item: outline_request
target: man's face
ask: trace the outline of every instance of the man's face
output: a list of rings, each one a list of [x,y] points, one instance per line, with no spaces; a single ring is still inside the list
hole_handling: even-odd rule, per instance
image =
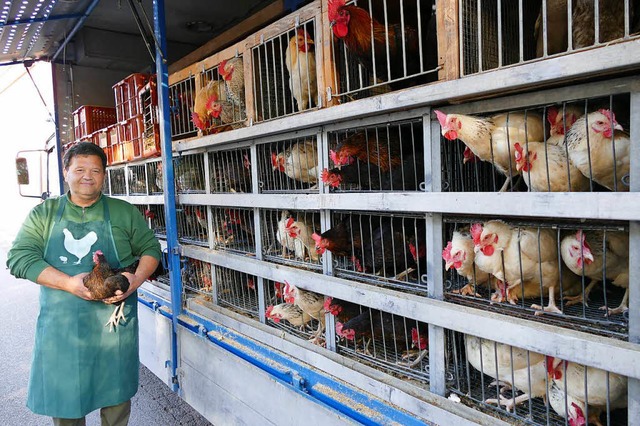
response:
[[[80,200],[94,200],[98,198],[102,189],[105,177],[105,173],[100,157],[93,155],[78,155],[73,157],[68,168],[64,170],[65,181],[68,183],[72,197],[76,197]]]

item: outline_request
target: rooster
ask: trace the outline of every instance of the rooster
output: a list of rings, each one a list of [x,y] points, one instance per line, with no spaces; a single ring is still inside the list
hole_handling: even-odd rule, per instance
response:
[[[442,128],[442,135],[449,140],[460,139],[475,155],[484,161],[491,162],[500,173],[506,176],[506,180],[499,192],[505,192],[513,176],[518,174],[513,157],[515,150],[514,146],[516,142],[540,141],[544,140],[544,130],[541,117],[534,113],[513,113],[499,114],[489,118],[481,118],[457,114],[445,114],[437,110],[435,112]]]
[[[64,237],[63,244],[66,251],[75,256],[78,260],[73,264],[76,265],[80,264],[83,258],[90,252],[93,245],[98,239],[97,234],[93,231],[91,231],[81,238],[78,239],[74,238],[73,234],[65,227],[63,230]]]
[[[437,60],[435,36],[435,22],[434,17],[422,9],[419,16],[430,16],[428,23],[420,23],[424,32],[426,28],[426,39],[421,41],[419,32],[414,27],[399,19],[387,25],[378,21],[365,10],[355,5],[346,5],[345,0],[330,0],[328,4],[328,18],[331,24],[334,36],[343,41],[349,51],[363,67],[370,71],[376,79],[385,81],[394,80],[413,75],[435,67]],[[416,83],[420,84],[431,80],[433,76],[413,82],[403,81],[390,83],[393,89],[398,89],[410,86]],[[413,14],[405,12],[406,18]],[[421,57],[425,62],[421,68]]]
[[[442,257],[445,262],[445,270],[452,268],[456,269],[457,273],[468,280],[468,284],[458,291],[461,295],[474,295],[479,298],[481,296],[475,292],[478,285],[486,284],[491,285],[492,276],[476,267],[474,263],[475,255],[473,239],[468,233],[453,232],[452,238],[447,244],[442,253]]]
[[[296,36],[291,38],[285,53],[285,64],[289,73],[289,87],[296,101],[299,112],[307,109],[314,103],[317,98],[317,84],[315,56],[313,52],[313,47],[314,43],[310,36],[303,28],[297,30]]]
[[[118,270],[111,268],[101,250],[96,250],[93,255],[93,261],[95,265],[91,272],[83,278],[84,285],[91,293],[94,299],[101,300],[115,296],[117,291],[124,293],[129,289],[129,280]],[[124,302],[122,301],[117,303],[114,311],[105,326],[109,326],[111,331],[119,325],[120,321],[124,322],[126,318],[124,314]],[[128,272],[135,272],[136,265],[122,270]]]
[[[295,305],[288,303],[282,303],[275,306],[271,305],[266,308],[265,314],[266,318],[278,323],[282,320],[285,320],[295,327],[299,327],[301,330],[304,329],[305,325],[311,321],[312,317]]]
[[[371,230],[375,229],[370,217],[366,215],[360,216],[352,216],[345,217],[345,218],[328,230],[319,235],[314,233],[312,236],[316,244],[316,249],[319,254],[323,254],[325,250],[331,251],[334,256],[353,256],[355,251],[362,249],[363,246],[369,246],[371,243]]]
[[[593,367],[587,367],[583,365],[547,356],[547,371],[550,383],[558,389],[560,396],[567,395],[567,402],[575,411],[578,417],[582,414],[583,419],[586,411],[584,406],[588,405],[589,411],[589,423],[599,424],[599,414],[604,411],[627,407],[627,378],[623,376]],[[564,397],[562,402],[564,406]]]
[[[578,119],[566,134],[565,142],[571,162],[588,178],[613,191],[629,191],[629,187],[624,181],[629,174],[630,166],[630,137],[616,120],[613,112],[606,109],[601,109]]]
[[[599,26],[599,38],[598,43],[604,43],[624,37],[625,25],[625,0],[598,0],[598,8],[599,22],[595,24],[595,15],[594,4],[593,0],[575,0],[573,4],[572,25],[572,34],[573,48],[576,49],[590,46],[596,43],[595,36],[595,25]],[[633,1],[629,1],[630,16],[633,16]]]
[[[245,102],[244,73],[244,66],[242,57],[235,57],[228,60],[224,60],[219,64],[218,69],[219,74],[223,77],[226,89],[226,98],[241,108],[244,108]]]
[[[622,302],[617,308],[613,309],[603,306],[601,310],[607,310],[608,315],[618,314],[627,310],[629,278],[629,236],[624,232],[610,231],[606,233],[606,247],[605,243],[605,234],[601,231],[585,231],[579,230],[574,234],[566,235],[561,242],[561,256],[566,266],[573,272],[579,276],[584,276],[591,279],[583,294],[573,297],[567,297],[569,305],[581,302],[587,303],[589,294],[592,290],[602,279],[604,273],[607,279],[611,279],[614,285],[625,288],[625,292]]]
[[[218,80],[210,80],[202,89],[198,91],[195,97],[192,115],[192,121],[197,128],[203,131],[208,130],[212,125],[211,119],[212,113],[211,104],[225,96],[221,86],[223,83]]]
[[[313,140],[305,140],[307,141],[295,143],[284,151],[278,154],[272,153],[272,161],[273,171],[278,170],[284,173],[290,178],[305,183],[316,184],[318,179],[318,156],[316,144]]]
[[[331,297],[325,297],[324,308],[325,312],[330,314],[336,317],[336,321],[343,323],[356,316],[361,313],[361,309],[360,305]]]
[[[323,295],[302,289],[290,284],[286,281],[284,281],[285,285],[284,290],[284,296],[285,302],[293,304],[299,307],[306,314],[319,321],[318,329],[311,340],[314,344],[318,344],[320,342],[322,334],[325,328],[325,299]]]
[[[515,150],[514,155],[516,168],[523,176],[525,183],[531,192],[579,192],[589,190],[590,181],[568,159],[565,147],[542,142],[530,142],[526,144],[514,143]]]
[[[516,389],[524,393],[514,398],[507,398],[502,395],[502,388],[498,399],[488,399],[484,402],[503,405],[509,410],[515,406],[532,398],[539,397],[546,397],[547,382],[545,356],[542,354],[476,337],[471,335],[464,335],[467,360],[475,369],[495,379],[500,383]]]
[[[402,141],[398,129],[391,128],[388,132],[384,131],[379,132],[374,129],[356,132],[339,143],[335,150],[330,152],[331,159],[337,166],[341,166],[352,163],[356,159],[377,167],[383,172],[388,172],[391,168],[395,168],[402,165],[401,146]],[[384,140],[384,135],[388,135],[388,140]]]

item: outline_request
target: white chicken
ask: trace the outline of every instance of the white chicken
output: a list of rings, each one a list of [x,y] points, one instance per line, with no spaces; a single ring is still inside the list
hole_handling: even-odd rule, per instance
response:
[[[284,210],[281,215],[276,236],[277,241],[282,245],[282,253],[284,258],[286,255],[286,250],[292,251],[297,259],[305,260],[307,253],[311,261],[318,262],[319,256],[315,248],[315,242],[312,236],[314,232],[312,228],[302,220],[295,220],[289,211]]]
[[[544,141],[544,129],[541,116],[535,113],[513,113],[499,114],[489,118],[482,118],[457,114],[445,114],[437,110],[435,112],[442,128],[442,135],[449,140],[459,139],[479,158],[484,161],[491,162],[498,171],[507,177],[499,192],[505,192],[513,176],[518,174],[513,159],[515,142]]]
[[[566,394],[577,407],[584,413],[585,404],[588,404],[589,412],[589,421],[599,425],[599,415],[603,410],[627,407],[627,377],[592,367],[585,367],[584,365],[547,356],[547,367],[550,381],[557,387],[561,394]]]
[[[317,84],[315,56],[313,52],[313,47],[314,43],[310,36],[303,28],[297,30],[296,36],[290,39],[289,44],[285,53],[285,64],[289,73],[289,87],[297,103],[298,111],[305,110],[314,103],[317,98]]]
[[[553,382],[552,377],[549,380],[550,384],[548,394],[549,404],[555,412],[563,418],[567,419],[569,426],[585,426],[588,424],[585,416],[586,410],[584,402],[572,397],[559,388],[557,384]],[[596,420],[597,414],[595,414],[590,407],[590,419],[589,423],[599,424],[599,419]],[[567,410],[569,414],[567,417]]]
[[[530,142],[522,145],[516,142],[514,156],[517,170],[521,173],[526,184],[530,191],[535,192],[579,192],[588,190],[590,185],[589,181],[568,159],[565,147],[542,142]]]
[[[521,403],[536,397],[546,397],[546,386],[547,372],[544,354],[538,353],[465,334],[465,349],[468,361],[474,368],[504,384],[506,384],[524,393],[514,398],[507,398],[503,396],[501,391],[497,399],[488,399],[484,402],[504,405],[508,410]]]
[[[547,307],[533,305],[530,307],[546,312],[562,313],[555,303],[555,296],[562,288],[565,294],[571,294],[578,291],[578,281],[568,270],[562,274],[563,281],[560,283],[560,269],[558,265],[557,250],[557,241],[554,231],[550,229],[520,227],[514,228],[499,220],[493,220],[482,224],[477,223],[471,226],[471,232],[474,242],[476,255],[475,262],[480,269],[491,274],[499,280],[507,284],[504,297],[514,305],[520,295],[523,299],[541,296],[541,291],[547,288],[549,300]],[[491,298],[501,303],[502,297],[498,294]]]
[[[309,340],[315,344],[320,342],[322,334],[325,328],[325,299],[324,295],[302,289],[290,284],[285,280],[284,295],[285,302],[293,304],[299,307],[306,314],[319,321],[319,325],[314,337]]]
[[[616,120],[613,111],[601,109],[578,119],[567,133],[565,140],[571,162],[588,178],[613,191],[629,191],[628,182],[624,182],[629,175],[630,163],[630,137]]]
[[[282,320],[287,320],[292,326],[298,327],[302,330],[308,322],[310,322],[312,318],[305,312],[297,306],[289,303],[282,303],[275,306],[271,305],[266,308],[265,317],[278,323]]]
[[[284,173],[290,178],[304,183],[317,184],[320,170],[318,168],[318,158],[317,147],[313,140],[305,140],[307,141],[295,143],[284,151],[278,154],[272,153],[272,162],[273,170],[278,170]]]
[[[444,249],[442,256],[445,261],[445,270],[452,268],[456,269],[457,273],[468,280],[468,284],[458,291],[461,295],[471,295],[480,296],[475,290],[479,285],[486,284],[491,285],[492,276],[486,272],[481,270],[474,265],[475,254],[473,241],[469,233],[453,232],[452,238]]]
[[[621,313],[628,309],[629,263],[629,237],[627,233],[619,231],[607,231],[605,248],[605,234],[601,231],[581,231],[568,235],[561,240],[561,256],[566,266],[573,272],[579,276],[583,276],[591,279],[583,294],[573,297],[567,297],[569,301],[567,305],[588,301],[588,297],[593,288],[603,279],[603,268],[606,278],[612,280],[613,284],[626,289],[621,304],[616,308],[612,309],[605,306],[601,307],[602,310],[607,310],[609,315]]]
[[[91,231],[84,236],[78,239],[74,238],[73,234],[66,228],[63,229],[64,239],[63,244],[66,251],[74,255],[78,260],[73,264],[77,265],[80,264],[83,258],[91,252],[91,248],[98,238],[96,232]]]

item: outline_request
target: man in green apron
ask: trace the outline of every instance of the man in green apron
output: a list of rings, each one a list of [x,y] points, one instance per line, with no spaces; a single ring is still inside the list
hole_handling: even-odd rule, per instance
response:
[[[100,408],[103,426],[119,426],[128,424],[130,400],[138,389],[139,360],[138,349],[137,289],[156,269],[161,253],[159,243],[136,207],[124,201],[104,196],[101,192],[105,178],[106,157],[102,149],[90,143],[79,143],[68,150],[64,159],[64,176],[70,191],[61,197],[51,198],[34,208],[25,221],[8,255],[7,265],[14,276],[28,279],[41,285],[40,306],[29,386],[27,406],[35,413],[53,417],[54,425],[85,425],[85,414]],[[83,278],[93,267],[92,254],[101,249],[112,269],[130,265],[138,259],[139,263],[134,274],[124,273],[131,284],[127,292],[104,300],[94,300],[83,283]],[[124,300],[125,321],[119,324],[113,333],[105,326],[114,308],[112,304]]]

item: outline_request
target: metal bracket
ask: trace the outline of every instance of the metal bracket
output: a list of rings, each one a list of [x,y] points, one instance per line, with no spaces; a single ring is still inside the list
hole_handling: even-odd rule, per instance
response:
[[[306,380],[296,371],[291,371],[291,375],[292,385],[299,390],[303,391],[304,393],[308,392],[306,388]]]
[[[330,102],[332,98],[332,92],[331,87],[327,87],[326,89],[327,97],[327,102]]]
[[[300,23],[300,19],[299,15],[295,17],[295,28],[299,27]]]
[[[197,331],[199,336],[206,339],[208,331],[203,325],[199,325]]]
[[[264,34],[261,34],[260,37],[260,44],[263,44],[264,42]]]
[[[183,249],[181,245],[180,245],[173,247],[171,251],[172,254],[182,256],[183,252]]]

